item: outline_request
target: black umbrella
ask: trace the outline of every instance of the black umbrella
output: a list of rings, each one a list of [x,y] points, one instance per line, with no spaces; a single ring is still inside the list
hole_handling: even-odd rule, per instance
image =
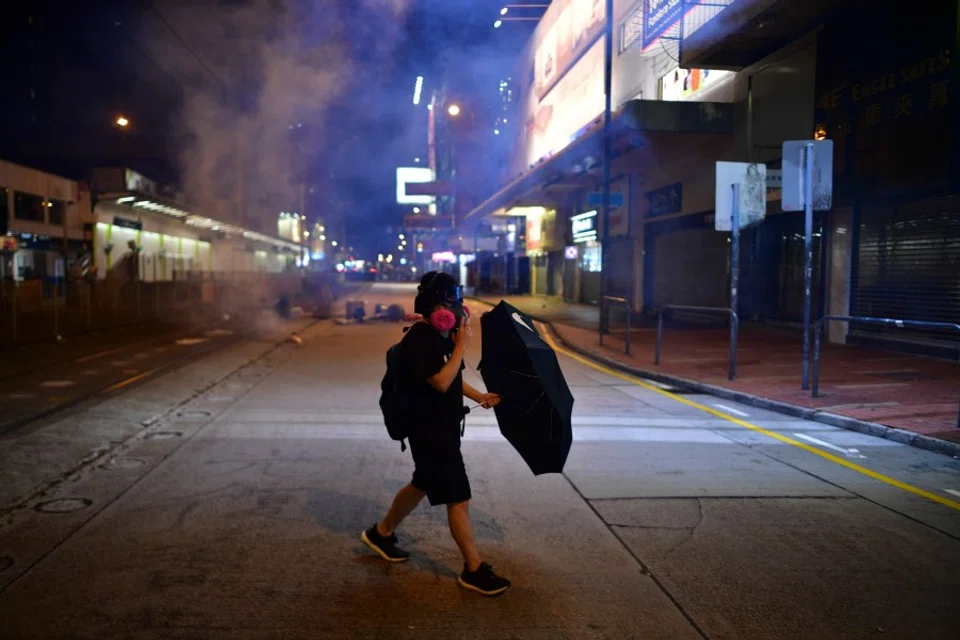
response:
[[[525,460],[535,475],[561,472],[572,444],[571,422],[574,399],[564,378],[555,353],[541,336],[530,318],[502,300],[495,308],[481,317],[482,344],[481,375],[488,390],[501,396],[501,403],[494,409],[501,432]]]

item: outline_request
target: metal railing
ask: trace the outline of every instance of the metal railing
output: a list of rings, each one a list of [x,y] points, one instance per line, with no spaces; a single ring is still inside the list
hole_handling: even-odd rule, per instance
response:
[[[630,356],[631,350],[631,320],[632,310],[630,302],[625,298],[613,296],[603,296],[601,302],[601,316],[600,321],[601,325],[601,329],[599,333],[599,344],[603,346],[603,336],[605,332],[609,332],[609,305],[614,304],[625,306],[626,316],[625,354]]]
[[[960,324],[950,323],[906,320],[871,317],[828,315],[821,318],[815,325],[814,336],[812,397],[819,397],[819,372],[821,335],[825,324],[830,321],[855,322],[900,328],[918,328],[951,330],[960,332]],[[960,408],[958,408],[957,423],[957,428],[960,428]]]
[[[729,316],[730,323],[729,365],[728,380],[734,380],[736,373],[736,359],[739,324],[738,314],[729,308],[721,307],[710,307],[675,305],[667,305],[658,310],[657,330],[656,335],[654,364],[659,365],[660,361],[663,326],[663,317],[666,312],[675,311],[681,311],[711,314],[721,314]]]

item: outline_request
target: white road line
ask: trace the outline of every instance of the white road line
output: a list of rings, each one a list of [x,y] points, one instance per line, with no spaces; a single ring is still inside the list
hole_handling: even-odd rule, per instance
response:
[[[846,449],[801,433],[792,434],[796,437],[818,445],[841,453],[847,457],[865,459],[866,457],[859,453],[858,449]]]
[[[714,403],[713,406],[727,412],[743,417],[750,417],[748,413],[744,412],[738,410],[719,403]]]
[[[944,491],[953,495],[956,496],[960,497],[960,491],[952,489],[944,489]]]

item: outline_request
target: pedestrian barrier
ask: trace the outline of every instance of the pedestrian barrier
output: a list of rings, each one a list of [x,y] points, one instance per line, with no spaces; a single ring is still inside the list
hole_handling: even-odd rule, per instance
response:
[[[734,380],[736,373],[736,359],[739,325],[738,314],[728,307],[711,307],[676,305],[666,305],[658,310],[658,315],[655,348],[655,354],[654,365],[660,365],[661,353],[661,346],[663,327],[663,318],[665,314],[674,311],[682,311],[709,314],[719,314],[728,315],[730,320],[729,364],[728,380]]]
[[[960,324],[871,317],[832,315],[822,317],[816,324],[814,334],[812,397],[819,397],[819,371],[821,336],[825,324],[831,321],[850,322],[907,328],[940,329],[960,332]],[[957,428],[960,428],[960,408],[958,408],[957,421]]]
[[[178,274],[174,280],[163,281],[111,278],[101,280],[75,279],[40,279],[0,282],[0,345],[29,343],[153,322],[188,325],[230,315],[238,317],[255,309],[268,308],[281,296],[286,296],[296,303],[316,308],[322,301],[327,307],[344,285],[336,280],[336,274],[288,274],[195,272]],[[323,285],[327,285],[326,299],[322,299]]]
[[[599,344],[603,346],[603,337],[604,333],[609,331],[609,305],[623,305],[626,313],[625,354],[630,356],[631,334],[631,320],[632,310],[629,301],[625,298],[613,296],[603,296],[601,302],[602,305],[600,321],[602,326],[599,335]]]

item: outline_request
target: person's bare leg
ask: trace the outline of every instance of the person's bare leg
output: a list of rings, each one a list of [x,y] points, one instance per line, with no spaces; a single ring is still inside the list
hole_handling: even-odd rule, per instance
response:
[[[387,514],[377,525],[377,531],[380,535],[389,536],[394,532],[396,528],[405,517],[416,508],[427,494],[416,488],[411,484],[407,484],[397,493]]]
[[[447,505],[448,515],[448,521],[451,533],[464,558],[468,570],[472,572],[477,570],[481,563],[480,557],[475,542],[472,526],[469,515],[469,501]]]

